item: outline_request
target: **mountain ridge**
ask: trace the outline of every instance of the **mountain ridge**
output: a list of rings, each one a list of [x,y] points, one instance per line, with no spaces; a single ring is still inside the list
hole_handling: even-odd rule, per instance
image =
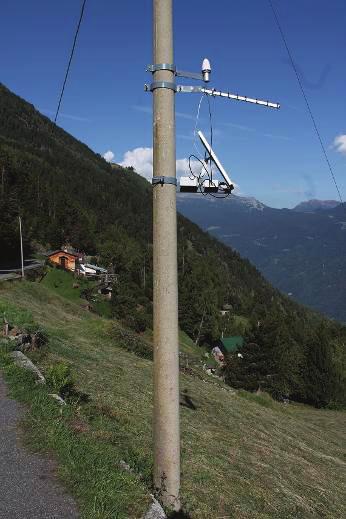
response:
[[[303,201],[296,205],[293,209],[293,210],[301,212],[313,212],[317,210],[327,210],[332,209],[340,205],[340,202],[333,200],[310,199],[310,200]]]
[[[249,210],[240,197],[234,197],[230,200],[211,201],[204,197],[190,198],[188,203],[178,196],[178,207],[181,212],[216,237],[239,252],[241,256],[249,259],[271,283],[285,293],[293,297],[298,301],[341,321],[346,322],[346,285],[345,278],[342,274],[346,269],[346,205],[337,204],[330,208],[328,202],[323,210],[320,205],[312,211],[298,211],[294,209],[277,209],[266,206],[259,211],[253,209]]]

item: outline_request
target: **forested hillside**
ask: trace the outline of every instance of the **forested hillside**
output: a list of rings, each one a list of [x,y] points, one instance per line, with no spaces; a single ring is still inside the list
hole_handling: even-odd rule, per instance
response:
[[[265,206],[255,199],[233,196],[223,200],[217,200],[210,197],[197,197],[181,194],[178,199],[178,209],[187,217],[227,245],[233,248],[255,265],[268,281],[281,291],[289,295],[295,300],[346,324],[346,231],[346,204],[342,205],[332,201],[313,201],[302,204],[294,209],[276,209]]]
[[[54,249],[67,241],[77,248],[99,256],[100,262],[106,266],[112,264],[118,276],[113,303],[113,314],[139,332],[151,326],[152,302],[152,286],[151,185],[131,169],[113,168],[101,157],[58,127],[27,103],[0,84],[0,169],[1,177],[0,206],[1,220],[0,237],[1,261],[9,260],[17,254],[17,215],[22,217],[27,254],[39,246]],[[229,381],[241,385],[246,369],[251,369],[252,389],[260,386],[278,396],[284,395],[319,405],[331,405],[342,401],[345,365],[346,329],[339,324],[330,322],[296,304],[270,286],[251,264],[180,215],[178,221],[179,245],[179,315],[181,328],[194,339],[210,344],[222,334],[242,334],[260,348],[261,358],[254,369],[253,350],[246,356],[241,366],[237,366],[237,381],[232,367],[235,361],[230,358],[228,363]],[[221,318],[220,311],[224,304],[230,305],[230,318]]]

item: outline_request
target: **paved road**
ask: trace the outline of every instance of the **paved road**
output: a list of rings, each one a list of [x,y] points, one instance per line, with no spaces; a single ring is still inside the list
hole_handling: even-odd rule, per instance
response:
[[[33,270],[34,270],[43,266],[44,262],[43,261],[33,260],[26,260],[23,262],[28,264],[24,265],[24,271]],[[0,266],[0,275],[4,275],[17,274],[21,275],[21,265],[17,266],[19,267],[14,268],[12,267]]]
[[[21,278],[21,267],[17,267],[19,268],[11,269],[6,269],[0,268],[0,281],[5,281],[7,280]],[[42,261],[32,260],[25,260],[25,262],[29,262],[29,265],[25,265],[24,267],[24,271],[33,270],[34,270],[43,266],[43,262]]]
[[[6,281],[8,280],[21,278],[21,275],[13,273],[4,274],[0,272],[0,281]]]
[[[9,398],[6,393],[6,388],[0,371],[0,519],[77,519],[79,516],[76,505],[73,500],[66,492],[55,477],[55,464],[44,456],[30,453],[23,448],[18,429],[18,423],[23,414],[23,408],[15,401]]]

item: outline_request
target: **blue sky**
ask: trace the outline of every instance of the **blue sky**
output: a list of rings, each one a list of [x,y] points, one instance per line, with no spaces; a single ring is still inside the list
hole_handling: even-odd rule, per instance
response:
[[[203,57],[208,57],[212,65],[212,86],[219,89],[280,102],[283,108],[278,111],[221,99],[211,99],[215,132],[214,143],[216,152],[244,195],[251,195],[274,207],[290,207],[307,198],[338,199],[325,162],[267,0],[234,1],[174,0],[175,60],[178,67],[185,70],[198,71]],[[112,150],[116,162],[132,158],[145,175],[150,170],[151,124],[151,95],[143,92],[143,84],[151,79],[144,69],[151,60],[151,0],[133,1],[87,0],[85,14],[58,122],[66,130],[101,154]],[[346,199],[346,70],[345,63],[346,41],[346,2],[340,0],[273,0],[279,15],[324,141],[342,193]],[[2,0],[0,26],[0,81],[50,117],[54,115],[81,4],[81,0],[60,0],[56,2],[44,0]],[[192,139],[199,94],[176,94],[177,123],[177,159],[184,159],[193,151]],[[207,130],[207,103],[202,103],[201,128]],[[339,146],[332,146],[338,136]],[[180,172],[185,162],[181,160],[179,164]]]

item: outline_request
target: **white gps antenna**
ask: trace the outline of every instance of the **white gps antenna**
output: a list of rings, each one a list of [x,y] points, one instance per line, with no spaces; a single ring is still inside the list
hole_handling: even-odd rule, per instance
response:
[[[205,58],[202,63],[202,71],[203,81],[205,82],[209,82],[210,80],[211,67],[210,62],[207,58]]]

